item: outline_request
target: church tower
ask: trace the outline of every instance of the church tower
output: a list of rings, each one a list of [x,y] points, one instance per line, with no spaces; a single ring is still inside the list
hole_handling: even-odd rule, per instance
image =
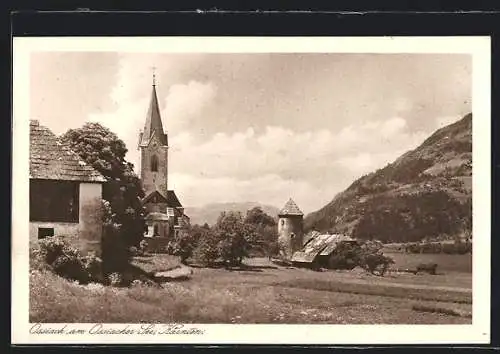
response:
[[[156,83],[153,75],[153,81],[151,97],[145,124],[144,129],[139,136],[139,148],[141,151],[141,180],[146,196],[156,190],[166,197],[168,189],[168,136],[164,133],[156,91]]]
[[[156,81],[153,73],[153,82],[150,102],[147,113],[144,128],[139,134],[138,148],[141,153],[140,170],[141,182],[146,196],[142,201],[147,214],[145,219],[148,230],[144,236],[148,238],[148,242],[151,246],[150,251],[163,251],[169,240],[177,234],[180,230],[189,225],[189,217],[184,214],[184,209],[173,190],[168,190],[168,137],[163,128],[156,90]]]
[[[291,259],[293,254],[294,253],[302,248],[303,238],[303,214],[294,201],[290,198],[278,214],[279,219],[278,222],[278,240],[282,249],[280,250],[287,259]]]

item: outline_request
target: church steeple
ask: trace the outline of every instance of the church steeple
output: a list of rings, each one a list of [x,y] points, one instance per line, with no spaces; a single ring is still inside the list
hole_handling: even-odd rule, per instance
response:
[[[147,114],[144,129],[141,135],[139,145],[142,146],[147,146],[153,137],[154,136],[157,138],[161,145],[167,146],[168,144],[167,134],[164,134],[164,132],[160,112],[157,96],[156,89],[156,78],[153,72],[153,79],[152,90],[149,108]]]

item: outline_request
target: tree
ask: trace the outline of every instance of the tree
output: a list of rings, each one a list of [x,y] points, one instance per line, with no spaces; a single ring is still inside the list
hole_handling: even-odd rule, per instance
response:
[[[247,211],[247,213],[244,221],[248,224],[266,226],[276,226],[276,222],[275,219],[270,216],[263,211],[261,207],[257,206]]]
[[[218,245],[219,255],[226,264],[233,265],[238,265],[242,263],[243,258],[248,256],[251,247],[258,243],[258,237],[254,227],[245,223],[240,213],[230,212],[226,213],[222,212],[214,228],[215,237],[219,240]]]
[[[219,251],[218,247],[220,239],[213,231],[212,229],[203,227],[200,229],[204,230],[200,237],[197,245],[193,252],[193,258],[200,263],[205,265],[212,266],[216,262],[219,257]]]
[[[261,208],[257,206],[247,211],[244,223],[254,228],[257,236],[257,241],[254,246],[262,249],[266,253],[268,257],[278,254],[278,235],[277,231],[276,220],[264,212]]]
[[[144,220],[144,212],[141,201],[144,195],[139,179],[133,170],[133,164],[125,160],[127,149],[124,142],[115,134],[98,123],[85,123],[82,128],[68,130],[60,139],[69,145],[71,149],[79,155],[83,161],[97,170],[108,180],[103,186],[103,200],[108,201],[111,212],[111,222],[118,228],[121,240],[128,246],[137,246],[142,238],[145,227]]]
[[[208,230],[197,225],[195,225],[189,228],[181,230],[176,236],[173,241],[170,242],[168,246],[169,253],[180,257],[181,264],[182,262],[184,265],[188,258],[192,257],[194,251],[198,244],[199,240],[203,238],[207,234]]]

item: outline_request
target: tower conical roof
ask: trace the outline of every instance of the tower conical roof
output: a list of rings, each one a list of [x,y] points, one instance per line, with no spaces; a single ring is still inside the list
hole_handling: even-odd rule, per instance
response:
[[[279,213],[279,215],[303,215],[302,211],[300,210],[294,201],[290,198],[285,205],[281,210]]]
[[[149,107],[143,132],[141,137],[140,144],[141,146],[148,145],[152,137],[155,135],[162,145],[168,145],[167,136],[164,132],[162,124],[157,96],[156,91],[156,87],[153,83],[151,98]]]

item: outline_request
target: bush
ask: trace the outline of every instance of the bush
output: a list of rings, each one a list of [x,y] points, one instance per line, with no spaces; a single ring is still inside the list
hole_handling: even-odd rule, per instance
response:
[[[185,230],[180,230],[174,239],[174,240],[169,243],[167,247],[167,253],[174,255],[179,256],[181,263],[185,263],[187,259],[191,257],[197,245],[199,236],[194,230],[189,229]]]
[[[363,256],[361,260],[361,266],[367,271],[374,274],[378,271],[379,275],[383,276],[388,268],[389,265],[395,263],[393,259],[382,254],[376,253],[378,254],[368,254]]]
[[[328,261],[328,268],[333,269],[344,269],[351,270],[360,264],[360,250],[361,250],[359,245],[355,245],[348,243],[341,243],[331,255]]]
[[[93,254],[82,257],[82,261],[84,268],[88,275],[89,281],[102,283],[104,281],[102,265],[102,260]]]
[[[59,275],[65,278],[78,281],[80,283],[84,284],[89,282],[89,275],[85,268],[81,258],[77,257],[73,255],[61,255],[56,259],[52,265],[54,272]]]
[[[53,236],[55,237],[49,237],[39,240],[39,253],[42,258],[47,264],[52,265],[57,258],[63,255],[69,248],[69,247],[62,237]]]
[[[71,280],[75,280],[81,283],[87,283],[91,281],[98,281],[102,280],[102,263],[100,259],[93,254],[82,256],[78,250],[70,245],[61,237],[47,237],[39,242],[38,248],[30,251],[31,268],[36,269],[50,269],[58,275]]]
[[[30,269],[33,270],[45,270],[50,269],[49,265],[45,260],[41,253],[41,252],[40,248],[36,248],[30,247],[30,251],[29,255],[30,259]]]

